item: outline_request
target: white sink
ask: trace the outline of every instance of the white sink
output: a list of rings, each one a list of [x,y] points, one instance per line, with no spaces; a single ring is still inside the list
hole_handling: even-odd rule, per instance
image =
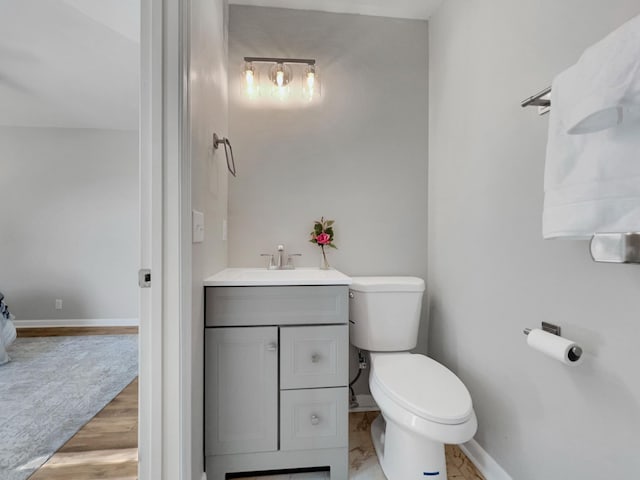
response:
[[[299,268],[292,270],[269,270],[265,268],[228,268],[204,280],[204,286],[268,286],[291,285],[350,285],[352,282],[351,278],[340,272],[334,269],[325,270],[321,270],[317,268]]]

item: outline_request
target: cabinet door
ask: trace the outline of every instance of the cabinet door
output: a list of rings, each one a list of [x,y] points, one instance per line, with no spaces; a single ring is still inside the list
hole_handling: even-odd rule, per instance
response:
[[[274,451],[278,449],[278,332],[277,327],[236,327],[234,328],[206,328],[205,333],[205,455]]]

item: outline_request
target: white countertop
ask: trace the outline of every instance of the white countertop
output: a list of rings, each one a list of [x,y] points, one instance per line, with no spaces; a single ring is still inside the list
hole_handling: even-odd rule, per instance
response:
[[[317,268],[297,268],[293,270],[269,270],[265,268],[227,268],[204,280],[204,286],[265,286],[308,285],[349,285],[353,282],[350,277],[334,269],[325,270],[321,270]]]

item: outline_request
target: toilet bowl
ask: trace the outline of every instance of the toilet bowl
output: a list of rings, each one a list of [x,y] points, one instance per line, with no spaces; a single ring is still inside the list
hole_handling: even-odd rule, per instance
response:
[[[407,353],[416,343],[424,281],[414,277],[354,277],[350,290],[350,330],[351,344],[363,350],[369,350],[371,357],[369,384],[372,395],[382,413],[372,424],[372,438],[380,464],[388,480],[402,480],[422,478],[447,479],[444,443],[455,444],[464,443],[472,438],[477,428],[477,421],[469,392],[453,372],[425,355]]]

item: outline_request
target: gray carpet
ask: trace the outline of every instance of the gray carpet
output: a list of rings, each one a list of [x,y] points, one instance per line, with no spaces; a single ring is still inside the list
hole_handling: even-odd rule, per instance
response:
[[[27,478],[127,385],[134,379],[138,371],[138,335],[98,335],[89,336],[19,338],[7,349],[12,361],[0,367],[0,477],[4,480],[23,480]]]

